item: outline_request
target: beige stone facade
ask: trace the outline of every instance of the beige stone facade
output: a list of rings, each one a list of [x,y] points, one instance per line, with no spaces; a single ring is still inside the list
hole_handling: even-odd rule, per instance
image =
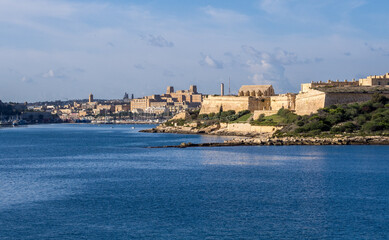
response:
[[[326,83],[321,81],[317,82],[306,83],[301,85],[301,91],[297,94],[291,93],[275,95],[272,85],[243,85],[239,90],[238,96],[210,96],[204,99],[200,114],[206,113],[206,114],[214,112],[233,110],[237,112],[244,110],[249,110],[254,113],[254,119],[258,118],[261,114],[270,115],[275,114],[280,108],[288,109],[299,115],[305,115],[317,112],[318,109],[336,104],[344,104],[356,102],[361,102],[370,100],[374,93],[378,92],[389,97],[389,73],[381,76],[370,76],[364,79],[348,81],[334,81],[328,80]]]
[[[271,126],[254,126],[248,123],[222,123],[220,128],[224,128],[230,132],[242,133],[246,134],[255,133],[260,133],[258,134],[265,133],[272,133],[276,131],[277,130],[281,129],[281,127]]]
[[[168,86],[165,94],[157,95],[147,96],[141,99],[135,99],[131,100],[131,111],[134,111],[136,109],[140,109],[145,110],[149,108],[165,108],[171,111],[178,111],[184,109],[193,108],[201,106],[202,98],[203,100],[203,95],[197,92],[197,88],[195,85],[191,85],[189,90],[182,90],[174,91],[174,87]]]
[[[384,86],[389,85],[389,73],[387,73],[384,75],[376,76],[378,75],[372,76],[368,76],[368,77],[364,79],[360,79],[359,81],[359,85],[362,86]]]
[[[239,93],[238,96],[247,96],[258,97],[271,96],[275,95],[272,85],[244,85],[239,89]]]
[[[272,110],[277,110],[283,108],[291,110],[295,110],[295,106],[296,94],[290,93],[286,93],[288,94],[281,94],[274,96],[270,96],[270,105],[269,109]]]
[[[333,87],[352,87],[359,86],[360,84],[357,80],[356,82],[354,78],[352,81],[345,80],[343,81],[338,81],[340,80],[333,81],[329,80],[326,82],[318,81],[320,82],[313,82],[313,81],[310,83],[301,84],[301,93],[307,92],[312,89],[318,88]]]
[[[270,96],[275,95],[273,87],[270,85],[243,85],[239,90],[239,96],[209,96],[203,99],[203,101],[201,109],[200,114],[208,114],[214,112],[234,110],[236,112],[247,110],[253,112],[256,110],[270,110]]]
[[[244,110],[248,110],[252,111],[262,108],[266,103],[257,98],[249,96],[240,96],[242,97],[234,96],[209,96],[204,98],[201,109],[200,114],[216,113],[220,111],[228,111],[233,110],[237,112]]]
[[[325,92],[320,91],[311,89],[313,90],[305,91],[307,92],[302,92],[296,95],[295,110],[296,114],[301,115],[305,115],[310,114],[316,112],[319,108],[323,108],[325,105]]]

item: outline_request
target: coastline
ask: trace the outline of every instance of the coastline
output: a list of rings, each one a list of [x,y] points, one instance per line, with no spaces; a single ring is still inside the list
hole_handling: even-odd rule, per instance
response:
[[[270,138],[236,138],[219,143],[201,143],[197,144],[193,143],[182,143],[179,145],[171,145],[159,146],[147,147],[150,148],[177,148],[200,147],[219,147],[242,146],[281,146],[304,145],[318,146],[321,145],[389,145],[389,137],[375,136],[368,136],[366,137],[339,137],[335,138],[301,137]]]
[[[162,133],[185,134],[208,135],[225,136],[245,137],[250,138],[267,138],[272,136],[273,132],[266,132],[244,131],[238,131],[230,130],[227,128],[219,127],[221,126],[216,124],[208,127],[202,128],[188,127],[180,126],[176,127],[160,125],[156,126],[155,128],[140,130],[140,132],[151,133]]]
[[[216,127],[205,129],[196,129],[184,127],[179,128],[175,127],[168,127],[160,125],[154,128],[142,130],[139,132],[154,133],[164,133],[187,134],[220,135],[218,136],[235,136],[236,138],[217,143],[201,143],[197,144],[191,143],[182,143],[179,145],[170,145],[151,147],[148,148],[176,148],[199,147],[212,147],[235,146],[278,146],[301,145],[389,145],[389,136],[348,136],[326,137],[273,137],[271,133],[247,133],[229,132],[224,129],[222,130],[214,128]]]

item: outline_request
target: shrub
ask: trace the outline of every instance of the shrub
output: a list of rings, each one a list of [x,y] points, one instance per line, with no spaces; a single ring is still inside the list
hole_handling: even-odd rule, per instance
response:
[[[369,121],[365,123],[362,127],[363,130],[368,132],[372,132],[379,131],[384,129],[384,126],[380,123],[374,122],[376,121]]]

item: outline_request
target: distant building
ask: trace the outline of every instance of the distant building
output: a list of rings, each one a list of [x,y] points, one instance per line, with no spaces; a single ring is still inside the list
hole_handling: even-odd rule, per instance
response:
[[[131,100],[131,112],[135,109],[141,109],[145,112],[149,108],[157,108],[160,110],[163,108],[169,109],[169,111],[176,112],[184,109],[195,108],[200,107],[203,98],[202,94],[197,92],[197,86],[191,84],[189,90],[182,90],[174,91],[174,86],[168,86],[165,94],[159,95],[146,96],[146,97],[139,99],[135,99]]]
[[[360,79],[359,81],[359,85],[362,86],[384,86],[389,85],[389,73],[384,74],[386,75],[376,76],[378,75],[372,76],[368,76],[368,77],[364,79]]]
[[[89,103],[92,103],[94,101],[93,96],[93,94],[90,94],[89,97]]]

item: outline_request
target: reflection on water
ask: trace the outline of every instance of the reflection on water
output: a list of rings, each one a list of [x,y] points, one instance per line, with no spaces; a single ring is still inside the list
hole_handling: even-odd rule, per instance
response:
[[[389,178],[388,146],[276,146],[164,149],[151,149],[146,146],[172,145],[187,142],[197,143],[226,140],[224,137],[191,135],[138,133],[139,125],[135,130],[128,126],[56,125],[30,126],[0,130],[0,238],[11,239],[60,239],[66,237],[76,239],[126,239],[130,238],[161,239],[334,239],[387,239],[388,220]]]
[[[236,147],[216,148],[205,150],[199,151],[202,160],[203,158],[202,164],[207,165],[238,165],[259,166],[287,164],[287,162],[294,161],[304,161],[302,160],[313,161],[319,163],[325,154],[323,148],[322,150],[318,149],[315,150],[310,153],[294,155],[292,154],[285,154],[285,150],[289,147],[278,147],[274,149],[274,147],[262,146],[255,147],[252,146],[248,147],[244,147],[234,148]]]

